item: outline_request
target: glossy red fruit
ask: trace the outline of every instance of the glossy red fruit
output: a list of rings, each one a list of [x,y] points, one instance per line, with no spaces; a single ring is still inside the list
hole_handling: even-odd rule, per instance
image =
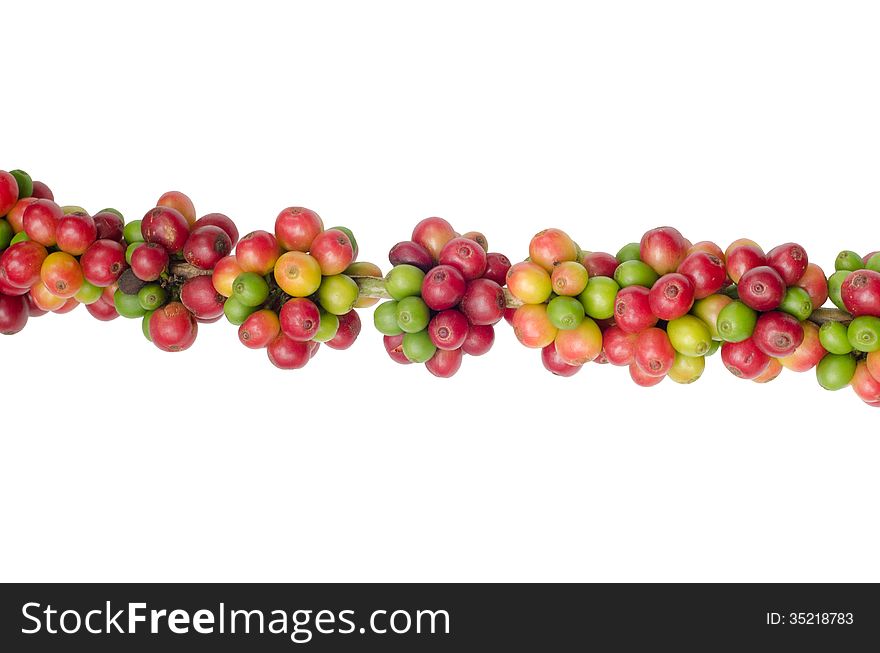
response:
[[[466,238],[458,237],[452,239],[444,245],[439,255],[439,264],[449,265],[459,270],[467,281],[482,277],[487,267],[487,254],[476,241]]]
[[[324,229],[323,221],[317,213],[304,207],[289,207],[282,210],[275,219],[275,236],[280,247],[288,251],[308,252],[314,240]]]
[[[513,322],[514,333],[520,343],[527,347],[534,348],[543,348],[556,339],[558,330],[549,319],[546,304],[524,304],[516,309]]]
[[[435,376],[441,378],[447,378],[451,377],[460,369],[463,357],[463,353],[460,349],[452,350],[446,350],[438,349],[435,353],[425,364],[426,369]]]
[[[86,305],[86,310],[96,319],[100,321],[111,321],[119,317],[114,304],[103,299],[99,299],[99,300],[88,305]]]
[[[403,341],[403,334],[392,336],[383,336],[383,340],[386,351],[391,359],[400,364],[407,365],[412,363],[406,356],[403,351],[402,343]]]
[[[142,234],[146,242],[158,244],[164,247],[169,253],[173,254],[182,250],[189,235],[189,224],[186,218],[177,210],[167,207],[156,207],[146,213],[141,224]]]
[[[432,217],[422,220],[417,224],[412,233],[411,240],[420,245],[431,254],[432,260],[437,261],[442,248],[453,238],[457,236],[457,234],[449,223],[444,219],[437,217]]]
[[[880,316],[880,272],[866,269],[853,272],[848,275],[841,286],[841,297],[846,308],[855,317],[865,315]]]
[[[0,256],[0,279],[11,286],[19,288],[29,288],[40,280],[40,273],[42,265],[48,253],[45,247],[33,241],[22,241],[7,248]]]
[[[137,277],[144,281],[156,281],[168,267],[170,260],[167,250],[161,245],[154,243],[143,243],[136,248],[131,256],[131,264],[132,270]]]
[[[619,290],[615,301],[614,318],[618,327],[627,333],[637,333],[654,326],[658,320],[651,310],[648,289],[641,286],[631,286]]]
[[[11,296],[22,296],[27,295],[30,287],[19,287],[11,285],[2,275],[2,268],[0,268],[0,294],[3,294]]]
[[[184,217],[188,225],[192,225],[196,220],[196,212],[192,200],[185,194],[179,191],[168,191],[161,196],[157,202],[157,207],[166,207],[177,211]]]
[[[329,229],[318,234],[312,242],[309,253],[318,261],[323,276],[330,276],[344,272],[354,259],[354,249],[348,234],[338,229]]]
[[[723,250],[715,242],[709,241],[699,241],[691,246],[688,250],[687,254],[690,255],[696,252],[704,252],[712,255],[720,259],[723,263],[725,260],[725,255]]]
[[[272,364],[281,369],[289,370],[294,369],[301,369],[308,363],[312,356],[312,352],[311,343],[306,341],[296,341],[289,338],[282,332],[267,346],[267,351],[268,357]]]
[[[868,403],[872,404],[880,402],[880,379],[875,378],[870,372],[866,363],[862,360],[857,366],[856,371],[851,382],[853,389],[859,398]]]
[[[250,349],[258,349],[267,347],[280,333],[280,322],[276,312],[267,309],[263,309],[251,314],[239,327],[238,334],[240,342]]]
[[[801,345],[790,355],[779,359],[780,363],[787,369],[797,372],[805,372],[815,368],[822,359],[828,353],[822,345],[819,336],[819,327],[812,322],[806,321],[801,323],[804,331],[804,339]]]
[[[478,278],[468,283],[466,291],[460,302],[460,309],[465,315],[471,324],[478,325],[494,325],[503,318],[506,305],[506,301],[503,289],[499,284],[488,279]]]
[[[426,272],[434,266],[434,259],[430,252],[424,247],[412,241],[402,241],[393,246],[389,253],[389,260],[392,266],[407,264],[415,266]]]
[[[110,240],[121,243],[123,240],[124,223],[122,217],[111,211],[102,211],[93,216],[93,220],[96,226],[97,233],[96,240]]]
[[[645,373],[636,363],[632,363],[629,367],[630,376],[635,383],[642,387],[652,387],[662,382],[665,377],[662,375],[655,376]]]
[[[34,180],[33,182],[32,194],[31,196],[37,199],[45,199],[54,201],[54,195],[48,185],[43,182]],[[0,211],[0,215],[2,215],[2,211]]]
[[[828,291],[828,283],[824,272],[816,263],[809,263],[805,272],[796,285],[804,289],[809,295],[814,308],[822,307],[826,302],[829,296]]]
[[[57,246],[63,251],[76,256],[83,254],[91,244],[97,240],[97,228],[93,218],[87,215],[73,214],[61,216],[56,229],[56,238]]]
[[[693,285],[689,278],[682,274],[676,273],[670,273],[662,276],[654,285],[649,292],[649,303],[652,313],[660,319],[669,321],[681,317],[689,312],[693,305],[695,294]]]
[[[31,197],[18,200],[5,217],[13,229],[14,232],[18,233],[24,231],[23,222],[23,216],[26,209],[32,204],[36,202],[38,198]]]
[[[671,367],[675,359],[675,351],[665,331],[654,327],[642,331],[636,338],[634,353],[634,361],[644,373],[650,376],[665,376]]]
[[[54,252],[45,259],[41,268],[41,279],[44,285],[53,295],[66,299],[71,298],[78,293],[83,284],[84,277],[79,263],[75,257],[64,252]]]
[[[550,273],[557,264],[566,261],[577,261],[580,257],[580,252],[577,246],[567,233],[559,229],[551,228],[542,230],[531,239],[529,246],[529,256],[531,261],[539,265]]]
[[[763,384],[768,383],[779,377],[784,368],[778,359],[771,357],[768,366],[763,372],[753,379],[753,382]]]
[[[32,302],[40,309],[44,311],[54,312],[59,309],[65,304],[66,300],[51,293],[43,283],[38,283],[30,288],[29,295]]]
[[[188,237],[184,246],[184,256],[187,262],[196,267],[205,270],[213,269],[218,262],[232,251],[232,241],[227,232],[217,226],[206,225],[194,229]]]
[[[786,243],[772,249],[767,255],[767,265],[771,267],[778,272],[787,286],[795,285],[805,272],[809,263],[807,254],[803,247],[794,243]]]
[[[26,294],[20,297],[26,302],[28,315],[30,317],[39,317],[45,315],[49,312],[40,308],[36,304],[31,296],[30,291]]]
[[[644,234],[640,242],[640,259],[661,275],[676,271],[678,267],[685,257],[688,248],[688,244],[680,232],[672,227],[661,227],[650,230]]]
[[[259,230],[250,233],[243,237],[238,243],[235,254],[238,265],[243,272],[253,272],[263,276],[272,272],[281,252],[275,237],[266,231]]]
[[[223,230],[229,238],[231,243],[231,247],[235,247],[239,239],[239,232],[234,222],[227,215],[220,213],[209,213],[196,220],[192,227],[193,232],[202,227],[207,226],[216,226]]]
[[[727,277],[727,272],[723,260],[717,256],[703,251],[697,251],[688,255],[678,268],[678,272],[690,280],[694,289],[694,299],[702,299],[717,292],[723,288]]]
[[[558,376],[569,377],[574,375],[582,369],[583,365],[572,365],[566,362],[558,353],[556,349],[555,343],[551,343],[541,350],[541,358],[545,369]]]
[[[638,335],[635,333],[627,333],[617,326],[610,326],[603,333],[603,351],[608,362],[617,366],[628,366],[634,362],[635,345]]]
[[[495,333],[493,325],[471,325],[468,331],[468,334],[461,348],[464,353],[473,356],[480,356],[485,354],[492,348],[495,338]]]
[[[335,350],[343,350],[347,349],[353,345],[360,333],[362,328],[362,322],[356,310],[352,310],[338,317],[339,323],[337,331],[333,338],[324,343],[329,347]]]
[[[421,295],[426,304],[433,310],[440,311],[455,307],[462,299],[467,289],[467,283],[463,276],[456,268],[446,265],[438,265],[430,270],[425,276],[422,283]]]
[[[8,172],[0,170],[0,216],[5,216],[15,205],[18,200],[19,190],[18,184],[14,176]]]
[[[7,335],[12,335],[21,331],[26,325],[29,315],[28,306],[27,302],[23,297],[0,294],[0,334]]]
[[[603,252],[591,252],[583,255],[581,262],[583,266],[587,269],[590,278],[598,276],[605,276],[613,279],[615,270],[618,268],[619,262],[616,257],[609,253]]]
[[[754,310],[764,312],[776,309],[783,300],[786,290],[786,284],[778,272],[768,266],[761,266],[749,270],[743,274],[737,287],[739,295],[741,301]]]
[[[198,331],[198,324],[192,313],[180,302],[171,302],[154,311],[149,320],[149,331],[153,344],[163,351],[174,352],[184,351],[192,345],[196,338]]]
[[[486,255],[486,268],[483,274],[484,278],[489,279],[497,283],[501,286],[505,286],[507,273],[511,266],[511,262],[505,255],[498,253],[491,252]]]
[[[316,304],[307,298],[295,298],[286,302],[282,307],[279,314],[282,333],[292,340],[302,342],[311,340],[317,334],[320,324],[320,312]]]
[[[126,268],[125,251],[120,243],[110,240],[98,240],[89,247],[80,259],[83,275],[88,282],[98,287],[106,287],[115,282]]]
[[[23,226],[25,232],[31,240],[47,247],[53,246],[57,243],[56,236],[58,224],[64,214],[62,209],[55,202],[48,200],[37,200],[29,205],[25,210],[23,216]]]
[[[756,346],[767,355],[776,358],[784,357],[793,353],[802,343],[804,339],[804,329],[796,318],[786,313],[774,311],[759,315],[752,337]]]
[[[210,276],[197,276],[189,279],[181,286],[180,301],[197,319],[209,321],[219,318],[223,313],[226,298],[216,291]]]
[[[743,341],[735,343],[729,342],[724,342],[721,348],[721,357],[726,368],[737,377],[745,379],[753,379],[757,377],[766,369],[770,362],[770,357],[759,349],[751,337]]]
[[[454,350],[462,347],[469,333],[470,325],[464,314],[458,310],[450,309],[440,312],[431,319],[428,328],[429,335],[434,345],[440,349],[449,350]]]
[[[80,304],[80,302],[74,298],[68,298],[62,307],[52,312],[59,314],[66,314],[71,312],[77,308]]]
[[[752,269],[766,265],[767,261],[766,256],[761,249],[753,245],[740,245],[729,250],[726,261],[726,266],[727,274],[734,283],[738,283],[744,273]]]

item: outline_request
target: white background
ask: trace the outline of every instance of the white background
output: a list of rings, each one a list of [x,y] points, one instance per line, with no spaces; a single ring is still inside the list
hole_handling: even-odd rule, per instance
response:
[[[839,249],[880,249],[880,85],[880,14],[873,2],[457,3],[186,3],[7,3],[1,13],[4,59],[0,105],[0,168],[23,168],[51,185],[59,201],[96,210],[111,205],[138,219],[169,188],[190,193],[199,212],[224,211],[245,231],[271,227],[279,209],[302,204],[356,231],[363,258],[387,266],[386,251],[422,218],[441,214],[460,230],[481,229],[493,248],[523,259],[530,236],[549,225],[566,229],[586,249],[614,251],[655,225],[674,224],[693,240],[752,237],[767,247],[795,239],[826,269]],[[809,375],[786,374],[769,387],[738,381],[713,358],[702,381],[692,386],[634,387],[625,369],[591,366],[572,379],[555,378],[500,324],[495,349],[446,382],[389,361],[365,311],[363,335],[349,352],[324,351],[302,372],[282,372],[238,343],[234,328],[224,322],[204,327],[193,350],[178,355],[162,354],[142,338],[138,322],[98,323],[81,310],[32,321],[19,336],[1,339],[0,574],[3,580],[219,580],[879,581],[877,502],[880,412],[864,406],[852,392],[827,393]]]

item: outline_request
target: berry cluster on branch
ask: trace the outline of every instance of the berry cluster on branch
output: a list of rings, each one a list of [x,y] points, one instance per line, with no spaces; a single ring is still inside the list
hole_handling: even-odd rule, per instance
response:
[[[666,379],[685,384],[701,378],[707,358],[718,352],[725,367],[739,378],[766,384],[785,370],[815,372],[819,385],[831,391],[851,387],[865,404],[880,408],[880,253],[840,252],[828,277],[799,244],[789,242],[766,251],[752,240],[740,239],[724,249],[709,241],[692,243],[671,226],[653,229],[615,253],[584,250],[561,229],[544,229],[530,240],[527,259],[513,264],[502,254],[490,251],[485,235],[474,231],[461,234],[440,217],[419,221],[410,237],[390,248],[387,276],[373,263],[357,261],[358,245],[352,230],[342,226],[326,228],[317,212],[293,206],[279,212],[272,231],[254,231],[240,238],[235,222],[219,212],[198,217],[191,198],[177,191],[165,192],[143,218],[126,223],[121,212],[110,208],[91,213],[79,206],[57,204],[50,188],[20,170],[0,171],[0,334],[21,332],[29,318],[72,311],[81,304],[97,320],[140,319],[144,336],[162,351],[179,352],[193,346],[200,325],[225,319],[237,327],[240,342],[248,348],[265,350],[270,362],[283,370],[305,367],[322,345],[347,350],[362,332],[358,309],[375,305],[373,322],[391,359],[402,364],[420,364],[437,377],[454,376],[466,355],[479,356],[492,349],[497,323],[506,320],[523,346],[539,349],[544,367],[557,376],[574,376],[588,363],[625,366],[636,384],[650,387]]]

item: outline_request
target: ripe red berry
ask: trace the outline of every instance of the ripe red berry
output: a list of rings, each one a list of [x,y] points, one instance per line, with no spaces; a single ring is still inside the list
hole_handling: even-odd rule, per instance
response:
[[[471,325],[468,331],[468,334],[461,348],[463,352],[471,356],[480,356],[485,354],[492,348],[495,338],[495,333],[493,325]]]
[[[11,286],[19,288],[29,288],[40,280],[40,273],[42,265],[48,253],[45,247],[33,241],[22,241],[11,246],[0,255],[0,279]]]
[[[802,343],[804,339],[804,330],[800,322],[794,317],[786,313],[774,311],[762,314],[758,319],[752,337],[756,346],[767,355],[776,358],[784,357],[793,353]]]
[[[486,255],[486,268],[483,274],[484,278],[494,281],[501,286],[505,286],[507,273],[511,266],[510,260],[503,254],[493,252]]]
[[[419,244],[412,241],[402,241],[393,246],[389,252],[389,262],[394,266],[405,264],[413,265],[426,272],[434,266],[434,261],[432,255],[426,248]]]
[[[96,240],[111,240],[117,242],[122,242],[124,235],[124,223],[122,218],[117,214],[111,211],[102,211],[93,216],[93,220],[96,226],[97,233]]]
[[[580,257],[580,251],[572,239],[563,230],[552,228],[543,230],[531,238],[529,246],[529,256],[531,261],[551,272],[555,266],[564,261],[577,261]]]
[[[192,232],[200,228],[206,226],[215,226],[221,228],[229,237],[231,243],[231,247],[235,247],[239,239],[239,232],[234,222],[227,216],[221,213],[211,213],[203,216],[197,220],[192,226]]]
[[[776,309],[783,300],[786,290],[786,284],[780,275],[772,268],[768,266],[761,266],[749,270],[743,274],[737,287],[741,301],[754,310],[764,312]]]
[[[86,305],[86,310],[96,319],[100,321],[111,321],[120,316],[113,303],[105,300],[103,298],[91,304]]]
[[[421,295],[427,306],[433,310],[440,311],[452,308],[461,301],[467,289],[467,283],[462,275],[456,268],[446,265],[438,265],[430,270],[423,279],[421,290]]]
[[[94,286],[106,287],[114,283],[126,268],[125,251],[120,243],[110,240],[96,240],[79,259],[85,279]]]
[[[446,220],[438,217],[431,217],[423,220],[418,223],[413,230],[411,240],[420,245],[430,253],[433,261],[437,261],[441,250],[451,239],[457,236],[453,228]]]
[[[179,191],[169,191],[160,196],[156,204],[157,207],[165,207],[176,210],[184,217],[188,225],[192,225],[196,220],[196,212],[192,200],[185,194]]]
[[[468,283],[466,291],[460,302],[460,308],[472,325],[494,325],[503,318],[506,302],[503,289],[495,282],[488,279],[478,278]]]
[[[25,210],[23,216],[23,229],[31,240],[47,247],[56,246],[57,239],[56,235],[58,224],[64,214],[60,206],[50,200],[37,200],[29,205]]]
[[[687,242],[679,231],[672,227],[660,227],[648,231],[642,237],[639,250],[641,260],[647,264],[661,275],[676,271],[679,265],[685,257],[688,247]]]
[[[280,247],[288,251],[308,252],[314,240],[324,229],[323,221],[317,213],[304,207],[289,207],[282,210],[278,215],[275,222],[275,236]]]
[[[50,188],[44,182],[33,180],[32,197],[39,199],[46,199],[54,201],[54,195]]]
[[[699,300],[716,293],[724,286],[727,276],[724,262],[718,256],[702,251],[695,251],[688,255],[678,268],[678,272],[688,278],[694,286],[694,299]]]
[[[463,357],[463,353],[460,349],[450,350],[437,349],[433,356],[425,363],[426,369],[435,376],[441,378],[448,378],[454,375],[460,369]]]
[[[262,276],[266,275],[273,271],[275,264],[280,256],[281,252],[275,237],[266,231],[259,230],[250,233],[243,237],[238,243],[235,254],[238,265],[243,272],[253,272]]]
[[[866,363],[862,361],[857,364],[856,371],[851,382],[853,389],[859,398],[870,404],[877,404],[880,400],[880,379],[875,378],[871,373]]]
[[[616,257],[609,253],[603,252],[592,252],[585,254],[582,258],[582,265],[587,269],[590,278],[598,276],[603,276],[613,278],[615,270],[618,268],[619,262]]]
[[[149,331],[153,344],[163,351],[174,352],[184,351],[190,347],[196,339],[198,331],[198,324],[193,314],[189,312],[181,302],[171,302],[154,311],[149,320]]]
[[[217,262],[229,254],[232,249],[232,242],[228,234],[219,226],[206,225],[194,228],[188,237],[184,246],[184,256],[187,262],[198,268],[206,270],[213,269]]]
[[[675,359],[675,351],[665,331],[656,327],[652,327],[641,332],[636,339],[634,351],[634,361],[643,372],[650,376],[665,376],[671,367]]]
[[[189,224],[186,218],[178,211],[172,208],[164,207],[156,207],[146,213],[141,224],[142,234],[146,242],[159,244],[172,254],[182,250],[189,235]]]
[[[208,321],[216,319],[223,315],[226,298],[219,294],[214,287],[211,277],[206,275],[190,278],[181,286],[180,301],[197,319]]]
[[[311,243],[310,253],[318,262],[323,276],[330,276],[344,272],[354,259],[354,249],[348,234],[338,229],[329,229],[318,234]]]
[[[470,330],[470,324],[463,313],[457,310],[449,309],[440,312],[431,319],[428,328],[429,335],[434,345],[440,349],[451,350],[458,349],[463,346]]]
[[[311,340],[317,334],[320,324],[320,312],[316,304],[307,298],[295,298],[286,302],[282,307],[279,316],[282,333],[292,340],[302,342]]]
[[[83,254],[91,244],[97,240],[97,228],[93,218],[87,215],[70,214],[62,216],[58,223],[56,230],[56,241],[59,248],[63,251],[76,256]]]
[[[541,358],[545,369],[558,376],[569,377],[574,375],[582,369],[583,365],[572,365],[568,363],[558,354],[555,343],[551,343],[541,350]]]
[[[846,308],[854,317],[866,315],[880,316],[880,272],[866,269],[853,272],[848,275],[841,286],[841,297]]]
[[[670,273],[663,276],[654,284],[649,293],[649,303],[652,313],[660,319],[669,321],[683,316],[688,313],[693,305],[695,293],[693,284],[688,277],[678,273]]]
[[[439,263],[457,268],[466,280],[471,280],[479,278],[484,274],[487,264],[487,254],[477,242],[467,238],[459,237],[452,239],[444,245],[439,255]]]
[[[282,332],[267,346],[267,353],[270,361],[278,368],[287,370],[294,369],[299,369],[305,366],[311,358],[313,353],[310,342],[296,341],[289,338]]]
[[[646,373],[634,362],[629,367],[630,376],[636,384],[642,387],[651,387],[661,383],[666,376],[660,375],[654,376]]]
[[[0,294],[0,334],[7,335],[12,335],[21,331],[26,325],[29,315],[28,304],[24,297]],[[2,185],[2,180],[0,180],[0,185]]]
[[[794,243],[788,243],[775,247],[767,255],[767,265],[771,267],[779,273],[787,286],[795,285],[805,272],[809,261],[806,251],[801,246]]]
[[[383,341],[386,351],[391,359],[400,364],[406,365],[411,364],[411,362],[404,353],[402,343],[404,334],[401,334],[393,336],[384,336]]]
[[[345,350],[352,346],[361,332],[362,324],[359,316],[356,310],[352,310],[338,317],[339,322],[337,331],[333,338],[324,343],[329,347],[336,350]]]
[[[606,358],[611,365],[622,366],[628,366],[634,362],[635,344],[638,334],[634,333],[627,333],[617,326],[611,326],[606,329],[603,334],[603,350]]]
[[[156,281],[166,269],[170,260],[168,252],[162,245],[155,243],[144,243],[137,246],[131,256],[131,264],[132,270],[137,277],[144,281]]]
[[[264,308],[252,314],[239,326],[238,336],[243,345],[251,349],[258,349],[267,347],[280,333],[280,322],[276,312]]]
[[[759,376],[769,365],[770,357],[759,349],[752,338],[747,339],[736,343],[724,342],[721,348],[721,357],[726,368],[737,377],[745,379],[753,379]]]
[[[827,278],[823,270],[816,263],[809,263],[805,272],[799,280],[796,285],[806,291],[810,297],[813,307],[816,308],[822,307],[826,302],[829,296]]]
[[[751,269],[766,265],[767,261],[766,256],[758,247],[751,245],[740,245],[729,250],[726,261],[726,266],[727,274],[734,283],[739,283],[743,274]]]
[[[617,294],[615,302],[614,316],[617,326],[627,333],[637,333],[654,326],[658,320],[651,310],[648,289],[641,286],[630,286],[620,290]]]
[[[0,170],[0,216],[5,216],[15,205],[18,200],[19,188],[15,177],[8,172]]]

